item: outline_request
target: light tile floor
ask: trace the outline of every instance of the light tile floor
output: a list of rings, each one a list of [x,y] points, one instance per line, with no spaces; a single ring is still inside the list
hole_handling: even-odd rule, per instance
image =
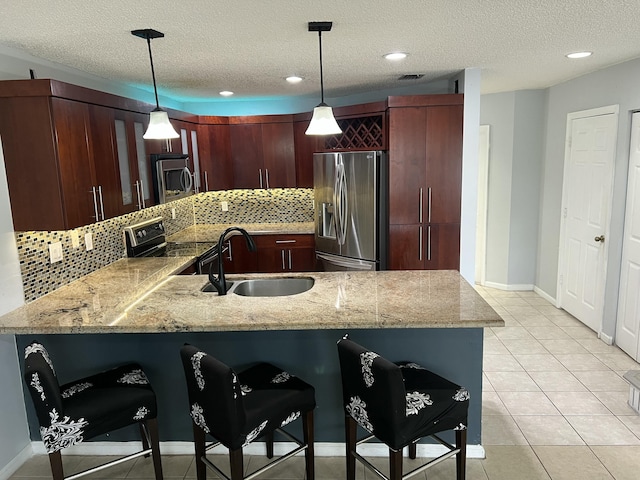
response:
[[[533,292],[509,292],[480,287],[476,288],[505,320],[505,328],[486,328],[484,340],[484,363],[482,436],[487,459],[467,461],[468,480],[605,480],[638,480],[640,476],[640,417],[627,403],[629,386],[621,377],[629,369],[640,369],[638,364],[616,347],[606,345],[589,329]],[[91,476],[91,480],[108,479],[150,479],[154,476],[150,460],[143,458]],[[192,456],[164,456],[163,460],[164,478],[189,480],[196,478]],[[259,476],[260,480],[291,479],[304,479],[303,458],[295,458]],[[14,474],[12,480],[40,479],[51,476],[47,458],[40,455],[31,459]],[[344,479],[344,458],[316,457],[317,480]],[[455,464],[450,459],[412,478],[434,480],[455,479]],[[105,457],[69,457],[63,458],[68,473],[84,470]],[[259,457],[246,457],[248,471],[254,470],[263,460]],[[369,480],[376,477],[358,464],[358,479]],[[387,459],[377,458],[374,463],[384,472],[387,467]],[[218,478],[212,472],[208,478]]]

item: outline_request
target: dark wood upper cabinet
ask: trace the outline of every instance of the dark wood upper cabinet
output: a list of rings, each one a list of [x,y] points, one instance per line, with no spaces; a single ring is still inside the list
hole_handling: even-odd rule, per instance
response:
[[[233,168],[234,188],[283,188],[296,186],[296,178],[293,123],[289,121],[272,122],[268,119],[272,116],[267,116],[265,121],[260,123],[244,123],[230,125],[231,153]],[[258,122],[264,117],[247,117]]]
[[[294,134],[292,121],[284,123],[267,123],[262,125],[262,146],[266,188],[291,188],[296,186],[296,175],[294,145]]]
[[[306,135],[305,132],[308,127],[309,119],[302,121],[297,121],[293,123],[295,154],[296,186],[299,188],[313,188],[313,154],[322,150],[319,146],[321,137],[313,135]]]
[[[266,188],[265,178],[263,166],[262,126],[259,124],[244,124],[242,125],[230,125],[231,156],[233,168],[234,188],[241,188],[250,189],[257,188]]]
[[[198,144],[200,153],[199,157],[200,159],[201,191],[229,190],[233,188],[233,166],[231,156],[231,146],[230,129],[229,125],[199,125],[198,130]]]

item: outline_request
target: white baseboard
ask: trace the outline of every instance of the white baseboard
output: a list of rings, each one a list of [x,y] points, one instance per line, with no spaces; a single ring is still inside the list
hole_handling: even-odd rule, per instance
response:
[[[528,284],[504,284],[493,282],[486,281],[484,285],[486,287],[493,288],[501,290],[510,291],[530,291],[534,290],[534,285]]]
[[[604,332],[599,332],[598,335],[600,339],[608,345],[612,345],[614,344],[614,340],[613,337],[610,336],[603,333]]]
[[[10,478],[28,459],[32,457],[34,453],[32,448],[35,441],[26,445],[24,449],[15,457],[4,467],[0,471],[0,480],[6,480]],[[43,442],[38,442],[41,444]]]
[[[64,450],[63,455],[83,455],[88,456],[111,455],[115,456],[132,454],[140,450],[141,446],[140,442],[135,441],[131,442],[84,442]],[[160,449],[162,455],[194,455],[193,442],[160,442]],[[337,442],[315,442],[314,447],[315,456],[322,457],[337,457],[344,456],[344,444]],[[388,448],[383,444],[376,443],[359,445],[358,450],[362,455],[374,457],[388,457]],[[419,457],[431,458],[436,457],[446,452],[445,446],[437,444],[417,444],[417,453]],[[265,449],[264,442],[255,442],[244,448],[243,452],[248,455],[265,455]],[[467,458],[485,458],[485,451],[482,445],[467,445]],[[292,450],[295,444],[291,442],[274,442],[274,454],[281,454]],[[34,455],[46,455],[44,445],[40,440],[31,443]],[[213,454],[227,454],[227,450],[222,446],[209,452]]]
[[[537,294],[551,303],[555,306],[557,301],[556,299],[539,288],[540,287],[535,286],[533,290]]]

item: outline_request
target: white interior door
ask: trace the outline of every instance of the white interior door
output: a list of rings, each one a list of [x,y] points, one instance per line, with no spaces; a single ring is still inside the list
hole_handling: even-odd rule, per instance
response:
[[[638,362],[640,358],[640,208],[640,112],[632,115],[632,126],[625,221],[621,274],[619,294],[618,313],[616,328],[616,344]]]
[[[601,331],[606,273],[607,242],[612,196],[612,184],[614,165],[617,122],[617,105],[610,114],[612,108],[569,114],[567,129],[567,149],[564,173],[561,246],[560,250],[559,305],[596,332]]]
[[[490,125],[480,125],[479,130],[478,183],[477,214],[476,231],[475,282],[480,285],[484,285],[486,281],[486,247],[487,213],[488,187],[489,160],[490,138]]]

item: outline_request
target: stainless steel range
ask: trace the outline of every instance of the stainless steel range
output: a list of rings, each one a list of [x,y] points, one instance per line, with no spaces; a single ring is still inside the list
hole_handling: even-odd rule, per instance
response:
[[[195,274],[208,274],[210,264],[218,259],[217,242],[187,244],[186,249],[184,244],[172,244],[175,248],[169,249],[162,217],[157,217],[125,227],[123,233],[127,254],[129,258],[172,256],[196,256],[195,267]],[[225,245],[223,252],[228,249]]]
[[[125,243],[128,257],[142,257],[165,256],[167,245],[164,226],[162,217],[157,217],[137,223],[124,228]]]

